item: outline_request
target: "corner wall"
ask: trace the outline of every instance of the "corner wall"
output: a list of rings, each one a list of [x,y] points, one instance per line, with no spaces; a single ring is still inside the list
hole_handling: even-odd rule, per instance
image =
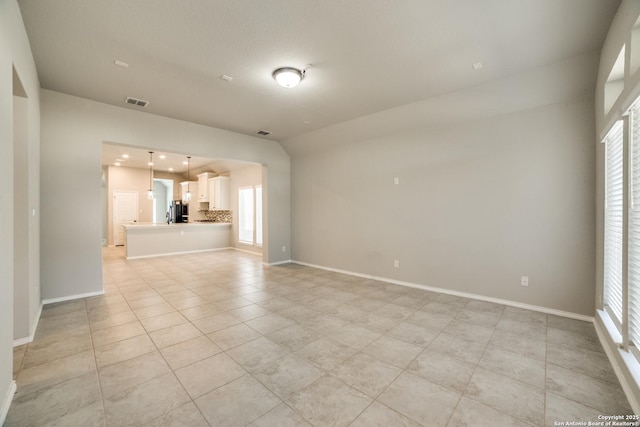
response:
[[[28,101],[26,115],[26,136],[18,143],[27,145],[22,152],[26,157],[27,170],[24,177],[27,182],[27,193],[25,203],[30,210],[35,209],[36,214],[21,219],[29,232],[24,238],[28,240],[27,256],[29,260],[28,271],[28,282],[20,285],[28,287],[27,292],[28,296],[19,309],[30,314],[21,331],[31,331],[35,326],[40,303],[39,286],[39,157],[40,127],[40,86],[28,39],[17,2],[13,0],[0,0],[0,153],[0,205],[4,207],[0,212],[0,285],[0,425],[3,422],[12,399],[15,385],[12,378],[13,353],[12,349],[15,338],[24,338],[14,336],[14,308],[13,304],[14,286],[14,213],[12,207],[14,202],[13,131],[13,98],[14,92],[13,73],[14,67],[20,80]]]
[[[274,250],[283,246],[290,248],[290,158],[278,143],[236,133],[100,103],[47,90],[42,90],[42,209],[48,213],[42,220],[42,290],[44,299],[68,297],[102,291],[101,239],[102,233],[101,159],[102,143],[109,142],[144,147],[157,150],[189,154],[193,156],[247,161],[268,165],[269,186],[265,188],[271,211],[267,223],[270,238],[263,254],[265,262],[272,263],[290,259],[290,253]],[[60,202],[71,200],[71,204]],[[72,203],[80,199],[83,203]]]
[[[584,315],[594,316],[594,194],[593,97],[598,57],[595,52],[469,89],[364,117],[283,142],[292,155],[292,219],[294,260],[337,269]],[[520,286],[520,276],[529,276],[529,287]],[[399,260],[399,268],[394,268],[394,260]]]

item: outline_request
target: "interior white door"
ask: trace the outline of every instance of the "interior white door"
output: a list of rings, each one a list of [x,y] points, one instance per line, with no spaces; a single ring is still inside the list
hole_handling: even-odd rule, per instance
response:
[[[138,221],[138,192],[132,191],[114,191],[113,223],[114,243],[117,247],[125,244],[125,235],[122,226],[123,225]]]

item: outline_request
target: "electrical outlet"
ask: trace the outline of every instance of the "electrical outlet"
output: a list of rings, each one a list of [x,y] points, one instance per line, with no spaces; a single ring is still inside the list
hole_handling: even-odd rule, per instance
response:
[[[529,277],[527,276],[521,276],[521,286],[529,286]]]
[[[394,260],[394,266],[395,268],[399,268],[399,260]]]
[[[286,252],[286,246],[282,246],[282,252]]]
[[[399,185],[399,177],[394,177],[394,185]]]

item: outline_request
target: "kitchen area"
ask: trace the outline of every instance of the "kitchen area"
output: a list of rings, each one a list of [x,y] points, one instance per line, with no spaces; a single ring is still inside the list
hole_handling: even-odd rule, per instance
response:
[[[102,241],[104,246],[124,246],[126,259],[145,258],[224,249],[233,247],[258,254],[262,253],[262,201],[261,194],[263,165],[244,162],[202,158],[174,153],[164,153],[147,151],[142,148],[103,143],[102,170],[103,208],[103,232]],[[253,189],[252,194],[260,196],[248,201],[242,196],[247,189]]]

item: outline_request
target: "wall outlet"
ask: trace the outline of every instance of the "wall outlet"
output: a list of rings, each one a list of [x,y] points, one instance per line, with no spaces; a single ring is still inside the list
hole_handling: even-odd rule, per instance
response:
[[[286,252],[286,246],[282,246],[282,252]]]
[[[394,266],[395,268],[399,268],[399,260],[394,260]]]
[[[529,286],[529,277],[527,276],[521,276],[521,286]]]
[[[394,177],[394,185],[399,185],[399,177]]]

